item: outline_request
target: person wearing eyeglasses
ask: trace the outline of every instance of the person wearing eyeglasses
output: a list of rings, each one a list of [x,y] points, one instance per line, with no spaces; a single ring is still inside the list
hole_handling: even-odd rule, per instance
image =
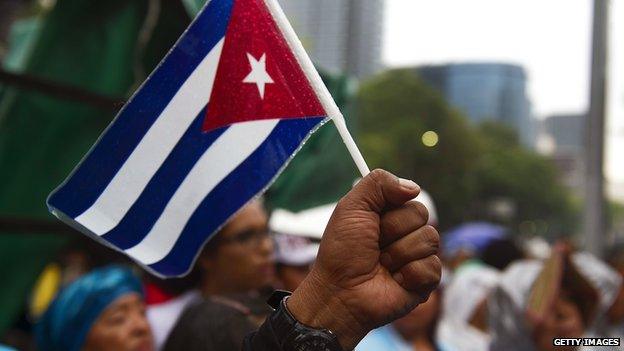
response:
[[[375,169],[339,201],[325,229],[317,258],[310,272],[292,294],[277,290],[268,301],[273,310],[257,330],[247,334],[240,349],[240,323],[213,308],[202,316],[213,319],[209,321],[191,318],[207,305],[189,307],[173,331],[194,328],[198,332],[176,339],[183,341],[194,339],[195,343],[183,342],[167,350],[205,351],[210,350],[289,351],[352,350],[369,331],[403,316],[425,300],[437,286],[441,277],[441,263],[438,256],[439,236],[434,227],[426,225],[429,215],[428,210],[422,204],[405,204],[419,194],[420,188],[412,181],[401,179],[385,171]],[[266,232],[266,217],[260,204],[252,204],[240,212],[205,249],[199,260],[204,276],[202,291],[214,301],[215,294],[226,294],[262,286],[272,280],[272,269],[265,268],[271,261],[273,246]],[[244,315],[252,312],[225,301],[217,301]],[[217,338],[225,335],[238,342],[225,349],[226,342]],[[237,333],[231,333],[235,327],[239,329]]]
[[[274,255],[274,246],[268,227],[268,218],[261,200],[254,200],[241,209],[205,246],[198,258],[195,269],[199,272],[200,280],[198,287],[201,298],[186,305],[177,318],[162,346],[163,351],[176,350],[199,351],[206,350],[239,350],[245,335],[259,326],[270,312],[270,308],[265,302],[272,289],[275,278]]]
[[[198,259],[198,266],[201,272],[201,278],[200,289],[204,297],[245,293],[262,289],[271,286],[275,278],[274,255],[274,244],[269,234],[268,223],[268,217],[261,201],[255,200],[244,207],[226,224],[216,236],[207,243]]]

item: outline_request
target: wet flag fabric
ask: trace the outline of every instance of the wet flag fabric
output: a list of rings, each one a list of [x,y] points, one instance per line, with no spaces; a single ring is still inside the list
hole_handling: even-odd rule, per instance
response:
[[[155,70],[134,95],[67,179],[48,198],[48,207],[53,214],[81,231],[126,254],[158,276],[179,276],[188,272],[203,244],[239,209],[269,186],[311,133],[329,118],[318,90],[308,65],[302,64],[300,45],[285,33],[283,15],[275,0],[213,0],[208,3]],[[297,43],[299,47],[299,54],[292,48]]]

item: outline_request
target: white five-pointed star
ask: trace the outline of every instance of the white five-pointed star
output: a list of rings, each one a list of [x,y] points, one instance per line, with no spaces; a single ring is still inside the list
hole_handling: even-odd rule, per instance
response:
[[[264,97],[265,85],[274,83],[274,82],[267,72],[266,69],[266,54],[263,54],[259,60],[257,60],[249,53],[247,53],[247,57],[251,66],[252,71],[244,78],[243,82],[256,84],[260,95],[263,100]]]

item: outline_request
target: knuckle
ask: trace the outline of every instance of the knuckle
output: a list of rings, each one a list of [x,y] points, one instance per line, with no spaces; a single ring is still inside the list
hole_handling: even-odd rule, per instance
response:
[[[427,222],[428,218],[423,216],[423,211],[427,212],[427,210],[422,203],[415,201],[408,201],[404,206],[404,212],[406,212],[406,217],[408,217],[412,222],[417,223],[421,226]]]
[[[384,216],[381,222],[381,231],[387,234],[400,234],[398,233],[403,225],[403,221],[401,217],[395,213],[389,213]]]
[[[420,295],[423,294],[427,294],[438,286],[440,275],[430,268],[429,263],[424,260],[421,261],[415,261],[404,266],[401,270],[401,272],[405,278],[404,287],[408,290],[416,292]]]
[[[386,178],[388,174],[389,173],[381,169],[377,168],[377,169],[372,170],[367,177],[371,179],[374,183],[379,184],[383,183],[384,178]]]
[[[421,215],[421,210],[422,204],[415,202],[408,202],[400,208],[386,213],[382,218],[381,227],[382,231],[393,233],[402,230],[409,231],[416,230],[421,227],[426,223],[426,219],[423,219]]]
[[[417,283],[422,280],[422,270],[421,263],[417,261],[415,261],[406,265],[401,268],[402,274],[406,277],[407,277],[412,281],[416,283]]]
[[[423,223],[427,223],[429,219],[429,212],[425,205],[418,201],[412,201],[409,203],[413,204],[414,207],[417,212],[416,215]]]
[[[438,256],[432,255],[422,260],[413,262],[409,266],[409,274],[415,278],[417,278],[420,286],[438,285],[441,278],[441,274],[442,264]]]
[[[435,251],[436,253],[439,249],[440,245],[440,236],[437,230],[433,226],[429,225],[428,225],[423,228],[423,235],[424,239]]]
[[[410,211],[412,216],[420,216],[421,211],[420,207],[425,205],[417,201],[408,201],[402,206],[408,211]]]
[[[372,171],[357,184],[357,189],[365,193],[365,195],[361,195],[362,199],[367,203],[369,207],[373,208],[377,212],[381,211],[377,204],[380,204],[384,202],[383,197],[383,190],[385,182],[384,179],[388,177],[389,173],[380,169],[376,169]]]
[[[376,168],[369,173],[369,175],[371,178],[375,178],[379,179],[380,177],[384,177],[386,176],[388,172],[380,168]]]
[[[432,260],[431,265],[433,275],[433,280],[436,285],[441,281],[442,273],[442,263],[440,259],[437,255],[433,255],[431,256]]]
[[[427,269],[423,274],[423,278],[421,284],[427,286],[432,285],[436,285],[439,283],[441,276],[440,272],[430,267],[430,269]]]

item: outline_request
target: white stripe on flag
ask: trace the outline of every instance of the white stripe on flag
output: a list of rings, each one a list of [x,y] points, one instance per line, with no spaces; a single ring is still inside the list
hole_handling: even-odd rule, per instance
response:
[[[207,103],[210,97],[222,49],[225,38],[222,38],[200,63],[180,88],[155,122],[150,128],[114,177],[92,206],[74,219],[94,233],[101,236],[105,234],[118,225],[127,212],[136,201],[147,184],[160,167],[190,125]]]
[[[167,256],[174,246],[186,224],[196,209],[210,192],[239,165],[243,162],[264,142],[279,122],[279,120],[263,120],[236,124],[231,126],[216,140],[197,162],[179,187],[150,231],[138,245],[124,251],[129,255],[146,265],[154,264]]]

